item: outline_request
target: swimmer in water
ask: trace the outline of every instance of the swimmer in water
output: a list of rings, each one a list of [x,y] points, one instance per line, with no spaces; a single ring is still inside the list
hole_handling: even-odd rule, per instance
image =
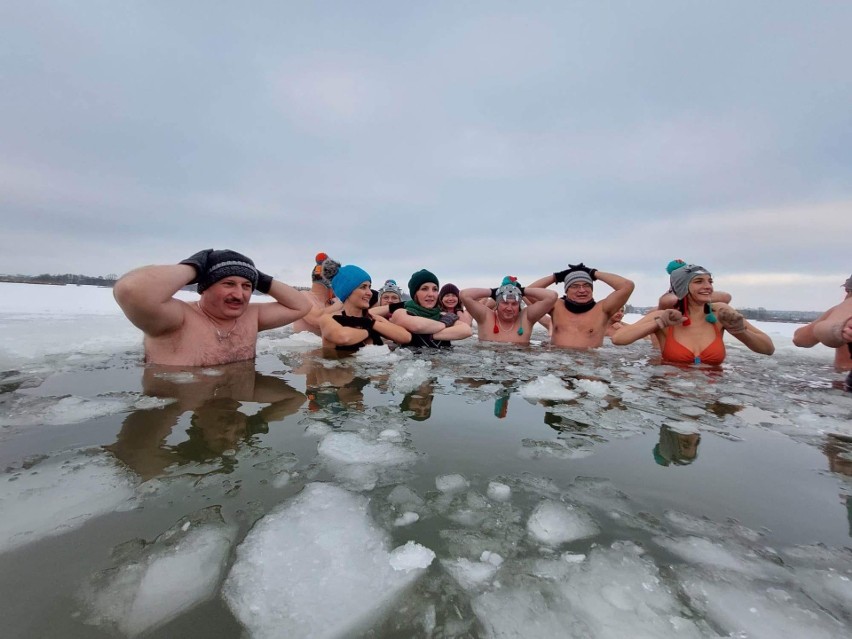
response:
[[[128,319],[144,332],[145,363],[184,366],[210,366],[255,359],[257,332],[287,325],[305,316],[310,310],[310,302],[295,289],[259,271],[251,259],[235,251],[206,249],[198,252],[178,264],[145,266],[130,272],[117,281],[113,290],[114,297]],[[190,303],[173,296],[182,288],[195,282],[200,299]],[[254,289],[274,299],[272,303],[250,303]]]
[[[820,343],[835,349],[835,368],[839,371],[850,371],[846,381],[846,390],[852,391],[852,275],[843,285],[845,292],[844,300],[824,313],[816,320],[796,330],[793,337],[793,342],[796,346],[808,348]]]
[[[412,333],[412,340],[405,346],[432,348],[451,348],[451,341],[463,339],[472,336],[472,327],[465,322],[460,321],[456,313],[443,313],[438,304],[439,282],[436,276],[425,268],[413,273],[408,283],[411,300],[390,306],[378,306],[369,310],[374,316],[392,313],[391,321]]]
[[[587,267],[581,263],[544,277],[530,284],[530,288],[545,288],[554,283],[564,283],[565,296],[550,311],[551,324],[549,328],[552,346],[586,349],[602,346],[610,319],[615,313],[625,305],[634,289],[634,283],[630,280],[618,275]],[[614,290],[606,297],[599,301],[594,299],[594,281],[602,281]]]
[[[403,290],[397,285],[396,281],[392,279],[388,279],[378,291],[379,295],[377,306],[388,306],[392,304],[398,303],[403,301]]]
[[[463,303],[460,299],[460,292],[457,286],[451,283],[447,283],[441,287],[438,296],[438,305],[443,313],[453,313],[457,315],[459,320],[469,325],[472,325],[473,319],[472,315],[466,310]]]
[[[337,302],[334,295],[330,279],[326,275],[330,268],[335,271],[340,267],[339,263],[329,257],[323,251],[315,255],[315,264],[311,273],[311,289],[300,293],[311,303],[311,311],[303,318],[294,323],[292,329],[294,334],[305,331],[320,335],[320,321],[325,311]]]
[[[735,309],[724,303],[712,303],[713,281],[711,273],[702,267],[695,265],[683,265],[671,272],[670,278],[672,290],[678,299],[677,308],[664,310],[655,309],[633,325],[624,327],[611,337],[613,344],[626,345],[653,334],[660,343],[662,359],[666,362],[682,364],[704,364],[719,365],[724,361],[726,353],[722,337],[725,331],[737,338],[751,350],[766,355],[774,353],[774,346],[769,336],[753,326]]]
[[[497,289],[472,288],[464,289],[461,293],[461,298],[467,305],[477,324],[479,341],[493,341],[529,345],[534,324],[552,309],[557,300],[557,293],[542,288],[522,287],[515,277],[507,276]],[[496,300],[496,308],[492,309],[479,300],[483,298]],[[532,303],[528,306],[523,305],[524,296]]]
[[[360,267],[353,265],[347,265],[336,269],[326,269],[326,274],[330,279],[335,296],[343,302],[341,308],[325,314],[320,318],[320,326],[323,342],[323,349],[328,353],[354,352],[366,345],[383,345],[383,337],[402,345],[411,342],[411,335],[406,329],[394,324],[382,317],[371,316],[368,311],[372,295],[370,276]]]

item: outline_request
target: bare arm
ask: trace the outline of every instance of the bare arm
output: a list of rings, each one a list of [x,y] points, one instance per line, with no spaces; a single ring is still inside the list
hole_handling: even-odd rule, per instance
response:
[[[821,343],[827,346],[836,348],[852,342],[852,298],[847,298],[845,301],[830,310],[826,318],[815,323],[814,328],[814,334]]]
[[[524,294],[532,303],[526,309],[527,318],[531,325],[542,319],[545,315],[551,311],[558,298],[558,294],[554,291],[549,291],[543,288],[530,287],[524,288]]]
[[[723,328],[753,351],[761,354],[770,355],[774,354],[774,345],[770,337],[746,321],[740,313],[726,304],[720,303],[713,304],[713,308]]]
[[[258,331],[275,328],[289,324],[307,315],[313,307],[309,300],[297,290],[277,280],[272,280],[268,294],[276,300],[276,302],[257,304],[258,310]]]
[[[661,336],[665,340],[664,326],[682,323],[683,318],[679,311],[672,309],[667,310],[655,310],[650,312],[637,322],[631,325],[625,325],[611,336],[612,343],[616,345],[627,345],[653,334],[657,334],[658,340]]]
[[[484,323],[487,319],[491,310],[479,300],[486,298],[490,298],[491,290],[483,288],[468,288],[460,291],[460,299],[474,319],[480,324]]]
[[[555,279],[554,274],[550,274],[533,282],[528,285],[529,288],[546,288],[555,283],[557,283]]]
[[[473,334],[471,325],[461,321],[457,321],[454,325],[444,328],[436,333],[432,334],[433,338],[440,340],[454,341],[464,339],[471,336]]]
[[[614,289],[601,303],[605,312],[610,316],[614,314],[626,304],[635,287],[634,282],[628,279],[618,275],[597,270],[595,274],[596,279],[605,283]]]
[[[392,314],[391,321],[395,324],[401,326],[412,333],[424,334],[428,334],[432,335],[446,328],[446,325],[441,322],[427,318],[409,315],[405,309],[399,309]]]
[[[792,340],[794,344],[799,347],[810,348],[819,343],[819,341],[814,332],[814,328],[817,323],[826,319],[835,307],[823,313],[819,318],[806,325],[801,327],[795,331]]]
[[[331,314],[327,314],[320,317],[319,324],[323,340],[327,341],[335,345],[344,346],[349,346],[361,343],[366,340],[369,334],[366,329],[344,326],[338,323]]]
[[[126,274],[116,282],[113,291],[116,301],[130,321],[147,335],[157,337],[174,331],[183,326],[187,304],[173,297],[176,292],[196,278],[196,268],[186,264],[175,265],[157,265],[141,267]]]
[[[382,336],[399,344],[407,344],[411,342],[412,337],[410,332],[402,327],[397,325],[382,317],[375,318],[374,329]]]

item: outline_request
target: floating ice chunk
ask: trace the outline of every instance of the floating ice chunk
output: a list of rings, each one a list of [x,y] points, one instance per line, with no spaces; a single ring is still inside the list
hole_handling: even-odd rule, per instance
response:
[[[698,537],[675,538],[657,537],[653,540],[659,545],[692,564],[697,564],[714,571],[718,570],[735,571],[757,578],[783,575],[785,571],[781,567],[758,556],[754,552],[735,543],[718,543]]]
[[[588,446],[588,442],[580,440],[571,442],[560,440],[544,441],[540,441],[528,439],[522,439],[522,447],[518,452],[519,457],[526,459],[538,459],[544,457],[550,457],[560,459],[579,459],[587,457],[594,453]]]
[[[397,571],[403,571],[407,572],[427,568],[435,558],[435,553],[431,550],[413,541],[408,541],[405,545],[397,547],[391,552],[389,561],[392,568]]]
[[[429,379],[431,374],[431,362],[419,359],[415,360],[411,360],[405,359],[395,365],[390,374],[388,382],[389,387],[395,392],[400,393],[408,393],[415,390]]]
[[[499,565],[480,561],[476,562],[463,558],[452,560],[442,560],[441,564],[459,584],[465,590],[475,590],[491,581],[498,569]]]
[[[89,519],[114,511],[134,496],[136,481],[110,455],[77,450],[68,458],[55,458],[43,461],[27,469],[0,475],[0,545],[0,553],[48,537],[58,535],[81,526]]]
[[[436,488],[443,493],[449,493],[458,492],[466,489],[469,485],[468,480],[459,474],[449,474],[436,477],[435,482]]]
[[[368,500],[332,485],[316,483],[307,486],[301,494],[268,514],[255,525],[238,549],[237,558],[223,589],[226,602],[251,635],[257,638],[298,637],[337,637],[354,635],[393,601],[421,575],[427,558],[426,549],[414,548],[400,550],[397,559],[403,569],[397,570],[392,566],[387,537],[371,520],[368,513]]]
[[[133,400],[128,398],[124,400],[101,398],[92,399],[83,397],[70,396],[61,398],[49,397],[18,397],[0,418],[0,425],[6,426],[61,425],[79,423],[108,415],[120,413],[127,410],[133,406]]]
[[[322,439],[318,447],[319,453],[325,457],[334,461],[349,464],[399,465],[411,463],[416,460],[417,456],[414,452],[386,441],[369,441],[357,433],[347,432],[332,432]]]
[[[367,345],[358,350],[355,355],[356,360],[370,363],[381,362],[394,362],[400,360],[400,355],[390,350],[387,345],[378,346],[376,345]]]
[[[480,559],[481,562],[485,562],[498,567],[504,562],[503,558],[496,552],[488,551],[487,550],[482,552]]]
[[[414,505],[418,506],[423,504],[423,500],[416,493],[406,486],[402,485],[398,485],[391,491],[387,498],[390,503],[400,506],[401,505]]]
[[[726,632],[727,636],[772,639],[779,637],[806,637],[810,639],[836,638],[848,636],[848,628],[826,613],[814,602],[795,590],[752,579],[732,575],[725,579],[709,578],[702,575],[683,576],[691,574],[681,571],[681,588],[691,600],[691,605],[702,613],[707,619]]]
[[[589,537],[598,533],[598,529],[593,520],[585,513],[571,506],[550,500],[545,500],[538,505],[527,522],[527,529],[531,536],[540,542],[550,546],[554,546],[571,541]]]
[[[235,527],[225,525],[220,519],[218,523],[203,523],[192,527],[191,521],[180,523],[142,551],[142,556],[133,558],[122,565],[105,571],[94,578],[91,590],[85,595],[92,610],[88,623],[96,625],[114,625],[124,635],[135,636],[161,625],[214,594],[220,581],[236,531]]]
[[[578,553],[565,552],[560,555],[560,559],[565,562],[571,564],[582,563],[586,558],[586,554]]]
[[[379,439],[397,443],[405,442],[405,435],[398,430],[392,429],[385,429],[379,433],[378,437]]]
[[[656,566],[631,543],[616,543],[611,549],[595,549],[584,562],[571,563],[562,560],[522,562],[500,573],[503,587],[480,595],[471,602],[474,611],[489,637],[583,638],[590,637],[617,639],[624,637],[684,637],[693,638],[715,636],[708,628],[700,627],[686,616],[690,614],[661,580]]]
[[[196,382],[197,379],[194,373],[189,371],[181,371],[177,372],[165,372],[155,373],[154,377],[177,384],[187,384]]]
[[[416,512],[406,511],[399,517],[394,521],[394,525],[400,527],[409,525],[414,523],[418,521],[420,517]]]
[[[686,405],[681,407],[678,409],[681,414],[687,416],[698,417],[703,415],[707,412],[702,408],[695,406]]]
[[[317,421],[313,421],[307,425],[304,432],[306,436],[322,437],[326,436],[333,430],[331,426],[322,422]]]
[[[585,392],[590,396],[602,398],[610,392],[609,386],[603,382],[594,380],[582,379],[577,379],[574,383],[576,387]]]
[[[563,381],[554,375],[549,374],[523,385],[519,388],[519,392],[522,397],[531,400],[549,399],[550,400],[568,400],[575,399],[579,395],[574,391],[567,389]]]
[[[290,335],[288,341],[290,346],[308,346],[312,347],[321,345],[322,341],[321,337],[309,331],[302,331]]]
[[[493,500],[503,502],[508,501],[511,497],[511,488],[507,485],[496,481],[492,481],[488,483],[487,492],[487,496]]]

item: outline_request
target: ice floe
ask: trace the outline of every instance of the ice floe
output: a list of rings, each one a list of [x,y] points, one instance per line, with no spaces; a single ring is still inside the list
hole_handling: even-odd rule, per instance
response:
[[[59,535],[79,527],[91,519],[116,510],[135,496],[136,479],[107,454],[99,451],[77,451],[47,459],[25,469],[10,471],[0,475],[0,546],[0,553],[51,536]]]
[[[268,514],[255,525],[238,549],[237,558],[223,588],[225,600],[253,637],[337,637],[355,634],[384,611],[420,576],[431,561],[429,550],[416,544],[406,545],[392,553],[386,533],[374,524],[369,515],[368,500],[333,485],[315,483],[307,485],[301,494]]]

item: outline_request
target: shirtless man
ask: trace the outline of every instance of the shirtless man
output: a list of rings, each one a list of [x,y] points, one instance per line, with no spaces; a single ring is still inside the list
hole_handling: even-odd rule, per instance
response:
[[[335,302],[330,279],[327,274],[330,269],[336,271],[340,267],[339,263],[331,259],[323,251],[315,256],[315,265],[311,274],[312,283],[310,291],[300,291],[311,304],[311,310],[305,317],[301,318],[294,323],[292,329],[293,333],[307,331],[321,336],[320,322],[325,310]]]
[[[251,259],[234,251],[205,249],[175,265],[156,265],[141,267],[123,276],[114,286],[114,297],[130,321],[144,332],[145,362],[155,364],[181,366],[210,366],[255,359],[257,332],[286,325],[306,315],[310,309],[310,302],[295,289],[257,270]],[[173,297],[182,287],[196,282],[200,300],[190,303]],[[249,303],[254,288],[271,296],[276,301],[269,303]]]
[[[477,323],[479,341],[493,341],[529,345],[533,326],[542,317],[552,309],[558,298],[557,293],[543,288],[522,287],[514,278],[506,277],[498,289],[468,288],[461,291],[461,300]],[[494,311],[481,301],[483,298],[492,299],[492,294],[497,303]],[[522,308],[522,297],[529,299],[532,303],[528,306]]]
[[[585,349],[601,347],[611,317],[626,304],[634,289],[634,285],[632,281],[618,275],[589,268],[581,263],[577,265],[569,265],[568,269],[544,277],[530,284],[530,288],[545,288],[554,283],[565,282],[565,296],[555,304],[551,312],[552,326],[551,344],[556,346]],[[604,300],[597,302],[593,299],[593,284],[595,280],[600,280],[614,289]]]
[[[844,300],[824,313],[816,320],[796,330],[793,337],[793,342],[796,346],[809,348],[818,343],[835,348],[835,367],[837,371],[852,371],[852,275],[843,285],[846,294]],[[852,385],[852,373],[847,380],[847,385]]]

